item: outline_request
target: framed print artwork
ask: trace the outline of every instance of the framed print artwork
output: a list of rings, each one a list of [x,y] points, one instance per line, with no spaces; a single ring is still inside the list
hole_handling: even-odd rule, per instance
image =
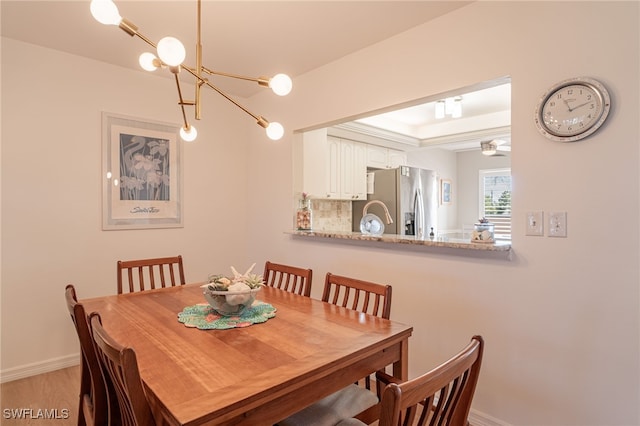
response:
[[[452,200],[451,187],[451,180],[446,179],[442,179],[441,182],[441,204],[450,204]]]
[[[179,134],[179,125],[156,122],[103,112],[102,116],[103,170],[103,230],[162,228],[183,227],[182,190],[182,146]]]

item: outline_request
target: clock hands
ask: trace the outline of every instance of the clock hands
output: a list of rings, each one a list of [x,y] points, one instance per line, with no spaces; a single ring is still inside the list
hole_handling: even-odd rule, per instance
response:
[[[569,104],[569,102],[573,102],[576,100],[574,99],[564,99],[563,101],[567,107],[569,112],[572,112],[577,109],[590,103],[592,102],[590,101],[588,101],[576,106],[572,108]]]
[[[570,113],[571,112],[577,109],[590,103],[592,102],[590,101],[586,101],[588,102],[585,102],[572,108],[569,108]]]

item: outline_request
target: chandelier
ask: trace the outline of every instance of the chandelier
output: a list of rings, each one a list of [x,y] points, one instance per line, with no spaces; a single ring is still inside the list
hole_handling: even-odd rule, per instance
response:
[[[194,141],[197,136],[197,129],[188,121],[184,106],[193,106],[195,110],[195,119],[199,120],[201,116],[201,89],[203,85],[212,89],[256,120],[257,124],[266,129],[267,136],[273,140],[278,140],[283,136],[284,130],[281,124],[276,122],[270,122],[266,119],[251,112],[209,81],[204,75],[214,75],[256,82],[260,86],[271,88],[275,94],[282,96],[287,95],[292,89],[292,80],[286,74],[278,74],[272,78],[262,77],[254,78],[218,71],[212,70],[202,65],[201,22],[201,0],[197,0],[197,25],[196,64],[194,68],[183,64],[186,56],[184,45],[177,39],[173,37],[164,37],[156,44],[138,31],[138,27],[126,19],[121,17],[117,7],[112,0],[92,0],[90,7],[93,17],[102,24],[111,25],[116,25],[132,37],[137,36],[152,47],[156,49],[157,55],[148,52],[140,55],[139,62],[142,68],[148,71],[154,71],[159,68],[167,68],[174,75],[183,122],[180,132],[181,138],[186,141]],[[194,100],[185,100],[180,85],[179,74],[182,69],[196,78]]]

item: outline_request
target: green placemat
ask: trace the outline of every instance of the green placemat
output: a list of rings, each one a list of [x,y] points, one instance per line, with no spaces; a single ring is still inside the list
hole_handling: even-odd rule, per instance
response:
[[[217,313],[209,304],[203,303],[185,307],[178,315],[178,321],[185,324],[185,326],[196,328],[203,330],[218,329],[226,329],[246,327],[259,323],[264,323],[270,318],[275,317],[276,309],[268,303],[256,300],[251,307],[247,309],[239,316],[223,316]]]

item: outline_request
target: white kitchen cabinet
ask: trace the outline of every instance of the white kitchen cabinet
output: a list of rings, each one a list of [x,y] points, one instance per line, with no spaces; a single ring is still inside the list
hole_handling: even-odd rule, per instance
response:
[[[359,143],[340,139],[341,153],[340,161],[341,171],[340,177],[341,181],[341,199],[349,200],[366,200],[366,145]]]
[[[385,169],[388,165],[388,149],[386,148],[374,145],[367,145],[367,167]]]
[[[367,167],[381,169],[396,168],[402,165],[406,165],[406,153],[402,151],[396,150],[375,145],[367,145],[367,158],[366,163]]]
[[[366,199],[366,149],[364,144],[334,137],[327,135],[326,128],[313,131],[305,132],[303,136],[303,182],[302,191],[308,193],[313,199],[338,199],[343,200]]]
[[[407,156],[406,152],[390,149],[388,151],[388,160],[391,168],[396,168],[407,164]]]

